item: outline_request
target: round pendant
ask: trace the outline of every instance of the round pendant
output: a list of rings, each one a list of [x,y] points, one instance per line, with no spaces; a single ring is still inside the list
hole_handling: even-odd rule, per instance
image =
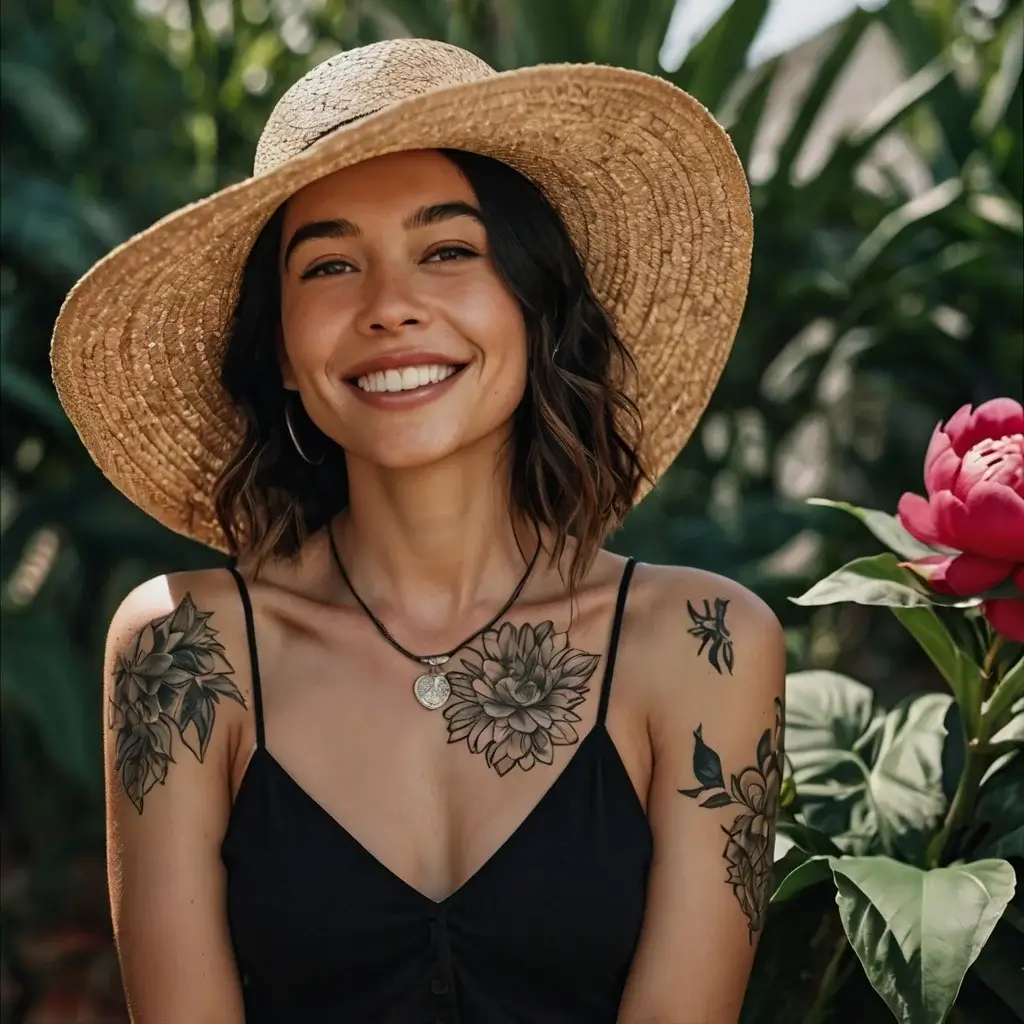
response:
[[[437,671],[420,675],[414,682],[414,694],[419,703],[429,710],[437,710],[443,707],[448,701],[451,691],[450,685],[444,674]]]

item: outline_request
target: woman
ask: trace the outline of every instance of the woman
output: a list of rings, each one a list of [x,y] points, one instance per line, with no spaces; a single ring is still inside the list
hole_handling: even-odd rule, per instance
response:
[[[735,1022],[764,916],[779,779],[783,641],[772,613],[739,585],[695,569],[639,566],[601,550],[602,541],[687,439],[723,366],[744,301],[751,239],[745,180],[726,137],[699,105],[663,81],[619,69],[551,67],[497,74],[470,54],[441,43],[400,39],[341,54],[315,69],[279,102],[260,140],[254,178],[173,215],[106,258],[72,292],[54,332],[54,377],[66,408],[104,473],[135,502],[168,526],[236,556],[238,566],[155,578],[129,595],[111,623],[105,672],[110,887],[115,929],[130,1006],[137,1024],[264,1022]]]

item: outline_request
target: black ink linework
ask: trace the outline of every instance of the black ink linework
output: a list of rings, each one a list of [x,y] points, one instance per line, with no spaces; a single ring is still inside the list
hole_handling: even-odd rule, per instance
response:
[[[686,609],[695,625],[688,630],[688,634],[701,639],[698,656],[708,647],[708,660],[718,673],[722,674],[722,663],[732,676],[734,663],[733,644],[725,620],[726,611],[729,603],[727,599],[715,598],[713,613],[707,600],[703,601],[703,612],[698,612],[688,600]]]
[[[770,898],[774,830],[779,808],[782,778],[781,737],[783,714],[781,700],[775,699],[775,728],[764,730],[757,747],[755,764],[730,777],[728,788],[723,777],[720,757],[703,739],[701,725],[694,731],[693,771],[700,785],[692,789],[679,790],[680,794],[695,799],[704,797],[699,806],[707,808],[734,806],[741,808],[729,827],[722,826],[727,838],[723,854],[728,867],[727,880],[747,918],[750,941],[762,927]]]
[[[588,691],[587,683],[599,661],[599,656],[569,647],[567,633],[556,633],[550,620],[537,626],[525,624],[517,628],[508,623],[485,632],[460,660],[465,671],[446,671],[453,693],[443,713],[448,722],[449,744],[465,740],[471,752],[484,754],[487,764],[502,777],[517,766],[526,772],[537,763],[553,764],[554,746],[576,744],[580,739],[573,724],[581,720],[573,709],[583,702]]]
[[[171,614],[154,620],[136,634],[116,662],[108,719],[109,728],[117,730],[115,767],[134,806],[141,814],[145,795],[158,783],[163,785],[172,756],[172,725],[198,760],[202,763],[209,744],[214,720],[214,707],[222,696],[247,706],[234,681],[227,676],[234,671],[224,655],[225,648],[216,638],[217,632],[207,624],[213,613],[199,612],[188,593]]]

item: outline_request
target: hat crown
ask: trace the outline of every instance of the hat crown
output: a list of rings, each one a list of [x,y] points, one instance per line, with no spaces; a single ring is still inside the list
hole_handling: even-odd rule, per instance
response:
[[[302,152],[319,139],[347,122],[367,116],[402,100],[445,86],[471,82],[496,74],[491,67],[475,55],[451,44],[430,40],[402,38],[380,42],[338,53],[316,66],[286,91],[275,106],[261,134],[255,155],[254,174],[259,175],[275,168]]]

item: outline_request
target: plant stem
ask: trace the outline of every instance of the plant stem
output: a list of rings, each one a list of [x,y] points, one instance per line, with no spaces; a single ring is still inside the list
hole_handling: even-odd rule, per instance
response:
[[[985,656],[982,669],[984,677],[982,681],[983,697],[987,698],[992,680],[994,675],[993,670],[999,652],[1004,642],[1004,638],[1000,635],[996,634],[991,643]]]
[[[969,821],[973,813],[981,780],[988,766],[996,754],[988,744],[987,728],[979,723],[977,736],[966,735],[965,761],[958,784],[941,829],[928,845],[927,860],[931,868],[940,866],[951,838]],[[1002,636],[997,634],[993,636],[983,661],[980,691],[984,692],[989,684],[998,655],[1004,641]]]
[[[803,1018],[803,1024],[821,1024],[829,1002],[835,993],[848,976],[847,972],[839,973],[843,958],[848,948],[848,943],[845,934],[840,936],[829,962],[824,970],[819,988],[813,1003]]]

